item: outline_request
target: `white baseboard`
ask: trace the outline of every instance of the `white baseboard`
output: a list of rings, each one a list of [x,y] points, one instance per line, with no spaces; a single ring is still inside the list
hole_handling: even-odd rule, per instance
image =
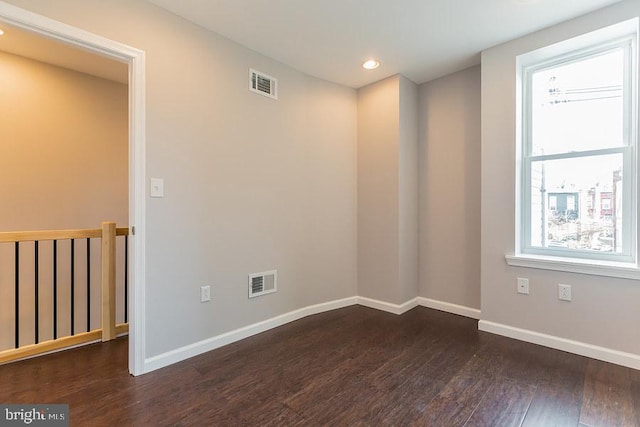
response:
[[[480,310],[464,306],[421,297],[417,297],[418,303],[421,306],[438,310],[479,320],[481,312]]]
[[[299,319],[312,315],[357,304],[395,314],[400,315],[417,306],[421,306],[475,319],[480,319],[480,310],[445,302],[430,299],[422,297],[418,297],[399,305],[364,297],[357,296],[306,307],[189,345],[149,358],[144,360],[144,373],[152,371],[187,359]],[[479,330],[504,336],[616,364],[635,369],[640,369],[640,355],[622,352],[606,348],[514,327],[484,320],[480,320],[478,324]]]
[[[145,359],[143,372],[147,373],[187,359],[254,335],[311,315],[358,304],[364,306],[395,314],[400,315],[419,305],[447,312],[477,319],[479,318],[479,310],[448,303],[417,297],[399,305],[364,297],[355,296],[343,299],[315,305],[303,308],[213,337],[155,356]]]
[[[400,305],[390,303],[369,298],[363,297],[356,297],[357,304],[364,306],[399,315],[404,313],[410,310],[418,305],[417,298],[408,301]]]
[[[484,320],[480,320],[478,326],[479,330],[496,334],[547,347],[572,353],[607,362],[635,369],[640,369],[640,355],[623,352],[572,340],[528,330],[513,327],[506,325]]]
[[[260,333],[308,316],[324,312],[357,304],[357,296],[315,305],[296,310],[273,318],[244,327],[195,343],[155,356],[145,359],[144,364],[144,374],[221,347],[223,346]]]

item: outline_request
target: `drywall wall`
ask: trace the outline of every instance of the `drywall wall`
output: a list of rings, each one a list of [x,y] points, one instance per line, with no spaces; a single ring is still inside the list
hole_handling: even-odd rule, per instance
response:
[[[419,222],[420,256],[419,270],[420,284],[419,296],[439,301],[476,309],[480,309],[480,67],[476,66],[424,84],[420,86],[419,109],[420,133],[419,156],[419,206],[420,218]]]
[[[357,98],[354,90],[309,77],[141,0],[58,0],[13,0],[9,3],[142,50],[146,51],[146,176],[165,179],[165,197],[146,200],[146,358],[154,356],[303,307],[357,294]],[[247,274],[278,269],[278,293],[248,300]],[[248,92],[248,69],[252,67],[279,79],[278,101]],[[212,302],[199,303],[199,287],[211,284]]]
[[[2,166],[0,170],[0,199],[4,201],[0,214],[0,231],[47,229],[98,228],[102,220],[112,220],[126,227],[128,216],[128,86],[21,57],[0,52],[0,71],[3,83],[0,87],[0,94],[3,104],[0,120]]]
[[[358,295],[393,304],[402,304],[417,296],[417,86],[402,76],[396,75],[358,90]]]
[[[119,227],[126,227],[128,218],[128,92],[127,85],[95,77],[21,57],[0,52],[0,99],[4,100],[0,117],[0,183],[0,201],[0,231],[99,228],[102,221],[115,221]],[[23,243],[20,252],[20,344],[34,343],[34,249],[32,243]],[[53,337],[52,290],[52,251],[50,242],[40,242],[39,297],[39,340],[44,341]],[[14,308],[14,268],[3,268],[0,274],[0,349],[13,348]],[[58,336],[70,335],[70,243],[62,240],[59,244],[58,283],[59,301]],[[75,331],[86,331],[86,242],[78,241],[76,247],[77,274]],[[100,246],[97,240],[92,242],[91,282],[92,286],[90,330],[99,327],[99,286]],[[0,245],[0,264],[14,266],[13,244]],[[118,276],[118,322],[124,321],[123,290],[124,273]],[[124,258],[120,256],[118,270],[122,272]],[[123,248],[124,241],[118,243],[119,249]]]
[[[481,282],[482,320],[550,335],[619,351],[640,355],[640,340],[637,333],[640,317],[638,306],[640,299],[640,285],[637,281],[507,266],[504,255],[515,253],[515,207],[516,103],[516,56],[564,40],[637,16],[640,12],[640,0],[620,2],[610,7],[490,49],[482,53],[482,199]],[[573,302],[558,301],[557,288],[559,283],[572,284]],[[530,296],[516,294],[516,277],[527,277],[530,281]]]
[[[398,285],[399,265],[399,135],[399,76],[394,76],[365,87],[358,90],[358,295],[396,304],[402,303]]]
[[[399,76],[399,168],[399,180],[398,184],[399,198],[399,274],[400,302],[406,302],[418,296],[418,174],[418,86],[410,80],[403,76]]]

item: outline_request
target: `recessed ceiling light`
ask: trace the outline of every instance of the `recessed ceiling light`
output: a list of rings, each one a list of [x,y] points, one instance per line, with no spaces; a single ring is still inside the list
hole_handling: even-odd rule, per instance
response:
[[[4,32],[1,28],[0,31],[0,36],[4,34]]]
[[[373,59],[369,59],[362,64],[362,67],[368,70],[372,70],[378,68],[378,67],[380,64],[381,63],[377,60]]]

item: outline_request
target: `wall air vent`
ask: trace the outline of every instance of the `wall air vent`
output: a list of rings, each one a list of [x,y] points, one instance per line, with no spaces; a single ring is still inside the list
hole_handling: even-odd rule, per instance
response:
[[[248,283],[249,293],[249,298],[251,298],[267,294],[277,292],[277,270],[271,270],[273,271],[261,272],[263,273],[250,274]]]
[[[277,99],[277,79],[276,79],[261,72],[251,69],[249,71],[249,90],[256,93],[275,99]]]

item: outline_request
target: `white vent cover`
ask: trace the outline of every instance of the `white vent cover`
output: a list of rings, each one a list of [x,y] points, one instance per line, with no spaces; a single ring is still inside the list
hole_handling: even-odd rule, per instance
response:
[[[249,90],[256,93],[275,99],[277,99],[277,79],[276,79],[261,72],[251,69],[249,71]]]
[[[269,271],[260,273],[250,274],[248,284],[249,294],[249,298],[251,298],[267,294],[277,292],[277,270]]]

